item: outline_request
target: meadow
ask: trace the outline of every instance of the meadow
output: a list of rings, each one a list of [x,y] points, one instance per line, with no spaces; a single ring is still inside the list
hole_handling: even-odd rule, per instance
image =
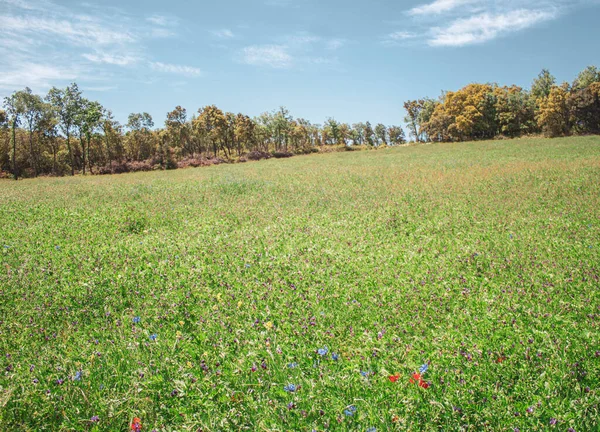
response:
[[[143,431],[307,431],[339,430],[600,431],[600,137],[558,139],[529,139],[412,146],[364,152],[345,152],[173,171],[0,182],[0,431],[124,431],[139,428]]]

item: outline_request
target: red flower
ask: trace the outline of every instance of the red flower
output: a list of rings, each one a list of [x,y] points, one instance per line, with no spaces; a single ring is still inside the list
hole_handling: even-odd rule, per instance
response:
[[[421,387],[425,389],[427,389],[430,385],[429,383],[423,380],[419,380],[419,387]]]
[[[388,377],[391,382],[394,383],[400,378],[400,375],[398,374],[394,375],[391,375]]]
[[[135,417],[132,422],[130,427],[133,432],[141,432],[142,428],[142,426],[141,419]]]
[[[418,382],[421,381],[421,375],[419,373],[415,372],[409,380],[410,383],[413,384]]]
[[[500,357],[496,360],[496,363],[502,363],[505,359],[506,361],[506,357],[502,356]]]

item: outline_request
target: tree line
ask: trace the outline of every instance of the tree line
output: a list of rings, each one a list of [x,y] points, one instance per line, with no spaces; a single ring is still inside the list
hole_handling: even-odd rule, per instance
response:
[[[254,117],[226,112],[213,105],[202,107],[191,116],[180,105],[167,114],[163,128],[155,128],[152,116],[147,113],[131,113],[125,125],[115,120],[111,112],[98,102],[86,99],[76,83],[63,89],[53,88],[43,97],[26,88],[6,97],[0,115],[0,172],[15,178],[82,173],[100,174],[142,170],[164,169],[275,157],[284,157],[334,148],[347,149],[401,145],[407,141],[402,126],[373,125],[369,122],[352,124],[342,123],[330,117],[322,126],[301,118],[295,119],[285,107]],[[550,72],[544,69],[528,88],[473,83],[455,92],[445,92],[437,99],[408,100],[403,104],[407,114],[404,119],[413,140],[417,142],[447,142],[542,134],[552,137],[574,134],[600,134],[600,70],[592,65],[581,72],[573,83],[558,84]]]
[[[284,106],[255,118],[239,113],[225,112],[213,105],[203,107],[191,116],[180,106],[167,113],[163,128],[155,128],[152,116],[147,113],[132,113],[124,125],[115,120],[111,112],[98,102],[86,99],[77,85],[73,83],[65,89],[52,88],[44,97],[33,93],[29,88],[15,92],[4,100],[4,111],[0,111],[0,172],[8,173],[14,177],[33,177],[44,174],[57,175],[81,173],[98,174],[157,169],[170,169],[224,162],[287,156],[318,151],[326,147],[350,148],[354,146],[378,147],[405,144],[405,136],[402,127],[365,122],[351,125],[329,118],[322,126],[301,118],[295,119]]]
[[[516,86],[500,86],[496,84],[484,84],[472,83],[457,91],[444,92],[437,100],[428,98],[404,102],[404,107],[407,112],[405,119],[411,137],[418,142],[445,142],[486,139],[501,137],[513,138],[528,135],[544,134],[549,137],[563,136],[573,134],[600,134],[600,69],[590,65],[580,73],[573,83],[557,84],[555,77],[547,70],[543,70],[533,82],[529,90]]]

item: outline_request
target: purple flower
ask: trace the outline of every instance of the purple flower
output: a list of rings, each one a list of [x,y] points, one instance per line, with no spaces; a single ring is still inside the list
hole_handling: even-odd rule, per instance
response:
[[[98,422],[99,420],[99,416],[95,415],[91,417],[90,421],[93,422]]]
[[[527,413],[532,414],[534,410],[534,407],[530,406],[532,407],[528,407],[526,410]]]
[[[76,381],[80,381],[82,377],[82,373],[81,371],[77,371],[74,377],[75,382]]]
[[[64,379],[57,379],[56,382],[57,385],[62,385],[64,383]]]
[[[291,369],[292,369],[297,367],[298,365],[298,363],[294,362],[292,363],[290,363],[286,366]]]
[[[288,410],[291,410],[296,408],[296,405],[292,402],[290,402],[287,406]]]
[[[319,355],[324,356],[328,353],[328,348],[326,347],[322,348],[321,348],[317,350],[317,352]]]
[[[297,386],[293,384],[289,384],[285,386],[284,389],[287,392],[295,392],[297,390]]]
[[[558,421],[557,420],[556,418],[551,418],[549,422],[549,423],[551,426],[556,425]]]
[[[331,358],[332,356],[332,360],[337,361],[338,361],[339,357],[340,356],[336,353],[332,353]]]

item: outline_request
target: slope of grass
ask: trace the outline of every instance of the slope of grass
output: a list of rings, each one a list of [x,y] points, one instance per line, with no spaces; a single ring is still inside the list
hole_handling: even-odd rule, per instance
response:
[[[0,430],[126,430],[135,416],[147,431],[288,430],[528,430],[599,430],[600,370],[600,137],[549,140],[524,140],[417,146],[370,152],[319,155],[228,166],[101,177],[42,179],[0,183]],[[429,363],[422,388],[408,379],[424,363]]]

